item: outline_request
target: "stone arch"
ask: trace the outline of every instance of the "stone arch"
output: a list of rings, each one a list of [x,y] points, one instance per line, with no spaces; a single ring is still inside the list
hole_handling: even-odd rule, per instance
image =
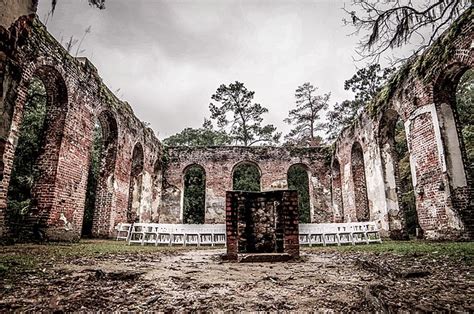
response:
[[[2,147],[3,163],[3,178],[1,187],[6,196],[13,173],[14,166],[18,159],[15,152],[18,146],[18,141],[22,141],[21,134],[25,110],[25,106],[29,99],[29,92],[35,78],[39,79],[44,87],[46,100],[46,107],[44,123],[42,125],[42,133],[39,137],[40,147],[36,156],[27,156],[34,159],[34,182],[31,188],[30,203],[26,220],[21,222],[22,229],[33,229],[37,233],[47,228],[47,223],[57,198],[56,189],[59,156],[64,133],[65,123],[68,110],[68,92],[65,81],[59,70],[49,65],[39,65],[33,64],[25,73],[19,85],[11,114],[7,114],[12,119],[8,118],[4,127],[8,134],[8,140]],[[11,210],[7,210],[7,216],[9,220],[10,228],[14,233],[23,231],[15,229]]]
[[[114,192],[115,170],[117,154],[118,138],[119,131],[117,121],[113,113],[108,110],[103,110],[97,117],[97,123],[100,130],[100,152],[98,165],[99,171],[96,179],[97,181],[95,201],[92,224],[92,236],[108,236],[113,227],[113,223],[110,218],[114,207]]]
[[[296,163],[289,166],[287,172],[287,181],[289,189],[296,189],[298,192],[299,207],[299,211],[300,223],[311,223],[311,209],[310,176],[311,175],[308,166],[302,163]]]
[[[262,173],[261,169],[257,163],[253,161],[247,160],[243,160],[245,161],[240,161],[233,166],[231,174],[232,174],[232,190],[241,189],[245,189],[249,188],[252,191],[261,191],[262,185],[261,181]],[[249,179],[247,182],[241,181],[237,179],[241,176],[244,176]],[[258,179],[258,183],[256,182]]]
[[[340,167],[340,163],[336,157],[334,157],[332,162],[331,169],[331,178],[332,198],[332,202],[333,206],[334,214],[336,218],[336,222],[345,222],[345,217],[342,193],[342,179]]]
[[[142,144],[139,142],[135,144],[132,155],[131,162],[130,176],[129,195],[127,213],[127,222],[135,222],[140,220],[140,209],[142,186],[142,180],[144,165],[144,153]]]
[[[198,224],[202,224],[205,222],[206,202],[206,172],[203,166],[195,163],[184,168],[183,173],[183,190],[182,213],[182,221],[186,224],[191,223]]]
[[[472,63],[457,61],[446,66],[438,76],[433,87],[433,98],[435,105],[438,118],[442,144],[440,151],[440,157],[443,171],[447,176],[446,182],[448,186],[443,188],[449,189],[449,193],[451,197],[452,204],[456,212],[461,213],[461,218],[467,227],[472,228],[472,218],[474,214],[470,208],[474,191],[473,184],[473,179],[474,165],[470,164],[466,150],[466,144],[463,139],[462,132],[463,125],[460,123],[460,119],[456,97],[458,84],[463,76],[468,70],[472,71]]]
[[[379,146],[381,154],[382,166],[382,170],[385,188],[385,196],[387,207],[389,232],[392,239],[407,239],[406,220],[407,215],[412,213],[404,206],[403,197],[404,192],[409,192],[412,198],[414,197],[413,190],[413,183],[411,179],[411,174],[405,174],[403,177],[408,177],[410,182],[402,183],[411,186],[401,186],[402,175],[401,171],[407,171],[411,173],[409,157],[408,145],[405,133],[405,129],[404,122],[398,112],[392,108],[384,111],[379,123],[378,132]],[[407,169],[400,169],[400,163],[401,161],[408,165]],[[416,212],[414,212],[414,219],[413,223],[416,224]],[[406,157],[402,155],[408,154]]]
[[[354,193],[355,215],[357,221],[370,221],[370,213],[368,201],[366,180],[365,171],[364,157],[362,148],[359,142],[355,142],[352,146],[351,153],[351,166],[353,185]]]

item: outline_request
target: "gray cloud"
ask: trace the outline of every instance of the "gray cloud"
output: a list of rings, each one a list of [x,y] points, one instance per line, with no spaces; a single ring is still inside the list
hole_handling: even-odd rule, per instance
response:
[[[352,59],[353,51],[358,38],[346,36],[353,30],[342,27],[343,1],[230,1],[216,0],[184,1],[108,0],[106,9],[102,11],[89,7],[85,1],[61,0],[54,17],[47,25],[50,32],[58,38],[73,36],[79,38],[88,26],[92,25],[92,33],[87,36],[82,46],[85,55],[95,64],[104,80],[112,90],[120,89],[116,94],[131,103],[138,117],[149,122],[161,139],[188,126],[198,127],[208,113],[210,98],[220,84],[241,80],[250,89],[256,91],[256,100],[270,109],[265,121],[275,124],[285,132],[289,129],[282,121],[294,103],[294,91],[298,85],[308,81],[319,87],[321,93],[332,92],[332,103],[351,97],[350,93],[343,90],[343,81],[352,76],[356,69]],[[42,19],[49,8],[49,1],[41,1],[38,14]]]

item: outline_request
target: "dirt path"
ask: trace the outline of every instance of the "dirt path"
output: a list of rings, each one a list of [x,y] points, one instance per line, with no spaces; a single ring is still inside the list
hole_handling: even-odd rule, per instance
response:
[[[397,310],[419,310],[432,311],[446,310],[473,311],[474,289],[471,266],[451,259],[434,259],[428,256],[410,257],[388,254],[303,251],[302,261],[287,263],[275,263],[243,264],[223,262],[220,256],[225,250],[193,250],[189,251],[108,254],[103,256],[71,258],[58,262],[45,262],[41,269],[26,272],[1,281],[0,300],[0,311],[11,310],[58,310],[63,311],[86,310],[162,310],[167,311],[190,310],[334,310],[338,311]]]

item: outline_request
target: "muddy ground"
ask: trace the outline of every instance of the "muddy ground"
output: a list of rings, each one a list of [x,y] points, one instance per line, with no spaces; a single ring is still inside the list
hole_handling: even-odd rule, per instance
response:
[[[0,262],[0,312],[15,311],[150,310],[174,311],[191,310],[202,311],[219,310],[272,311],[276,310],[289,311],[331,310],[340,311],[396,311],[400,310],[439,311],[474,311],[474,290],[471,254],[448,256],[437,252],[423,253],[411,252],[404,254],[354,250],[326,249],[302,249],[300,261],[281,263],[238,264],[221,260],[224,249],[179,249],[133,248],[122,251],[113,244],[114,250],[107,249],[107,242],[96,249],[91,249],[98,243],[92,242],[77,252],[68,247],[55,247],[40,245],[21,245],[1,247]]]

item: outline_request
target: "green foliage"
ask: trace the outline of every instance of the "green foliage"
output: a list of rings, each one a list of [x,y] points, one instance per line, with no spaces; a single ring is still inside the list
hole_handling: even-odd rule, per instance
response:
[[[318,95],[316,94],[317,88],[308,82],[307,82],[297,88],[295,93],[296,103],[296,108],[289,111],[289,117],[284,120],[287,124],[294,125],[294,127],[285,138],[289,143],[293,143],[297,145],[304,146],[314,146],[321,143],[321,138],[314,133],[322,128],[322,124],[318,123],[319,118],[320,120],[320,112],[328,107],[328,102],[331,94]]]
[[[417,74],[421,78],[427,81],[432,80],[457,50],[456,45],[457,40],[463,31],[463,28],[474,19],[474,12],[471,0],[457,2],[459,4],[463,2],[467,3],[471,1],[470,5],[467,9],[458,19],[454,20],[450,26],[448,31],[446,32],[439,38],[422,54],[416,58],[416,61],[413,67],[413,72]]]
[[[233,178],[233,190],[243,191],[260,192],[260,173],[258,169],[254,164],[248,163],[243,163],[239,165],[234,169]]]
[[[234,142],[243,144],[245,146],[250,146],[254,144],[263,142],[270,143],[278,143],[281,133],[276,132],[276,127],[270,124],[262,126],[263,119],[262,115],[269,110],[257,103],[253,103],[254,92],[247,90],[243,83],[237,81],[227,86],[223,84],[217,89],[216,93],[212,95],[212,99],[216,102],[221,104],[220,106],[210,103],[211,119],[217,120],[217,124],[221,129],[230,128],[229,133]]]
[[[288,186],[289,189],[297,190],[299,202],[298,201],[299,209],[299,223],[311,223],[310,210],[309,183],[307,170],[303,166],[299,165],[295,165],[290,167],[287,174]]]
[[[184,178],[184,200],[183,219],[183,223],[188,224],[203,224],[205,219],[205,173],[201,166],[193,165],[186,170]]]
[[[380,90],[380,91],[376,93],[372,99],[368,102],[367,106],[368,112],[374,116],[382,109],[386,106],[394,93],[397,89],[407,77],[411,70],[414,60],[410,59],[390,77]]]
[[[458,84],[456,92],[456,108],[458,115],[461,128],[462,138],[465,148],[468,166],[468,170],[471,178],[474,178],[474,104],[474,70],[470,69],[464,73]]]
[[[97,186],[100,170],[101,162],[101,158],[103,147],[102,131],[100,125],[96,124],[94,129],[92,150],[90,157],[90,164],[87,183],[85,204],[82,231],[82,235],[86,235],[90,236],[92,231],[93,216],[94,214],[96,196]]]
[[[8,190],[7,204],[12,225],[20,224],[29,212],[32,204],[32,198],[31,191],[38,174],[36,167],[36,161],[40,154],[42,147],[45,119],[47,112],[46,90],[42,82],[35,77],[31,82],[28,91],[22,123],[20,128],[18,144],[15,152],[15,156],[10,183]]]
[[[195,129],[193,128],[186,128],[182,131],[167,138],[163,140],[163,143],[168,146],[214,146],[227,145],[231,144],[232,140],[230,136],[226,132],[222,130],[214,130],[214,129],[210,121],[205,119],[203,126],[200,128]]]
[[[344,82],[344,90],[350,90],[355,93],[354,100],[346,100],[340,103],[336,103],[333,109],[328,112],[328,122],[326,126],[327,133],[330,140],[334,140],[343,129],[351,124],[355,118],[369,102],[371,102],[377,94],[381,92],[383,86],[386,82],[390,75],[394,72],[395,68],[389,68],[381,69],[380,64],[373,64],[365,68],[359,70],[349,79]]]
[[[363,106],[360,101],[352,100],[344,100],[343,102],[335,104],[333,110],[329,111],[327,115],[329,121],[326,125],[326,129],[328,140],[331,141],[335,140],[339,135],[342,129],[351,124],[354,120],[357,114],[359,109]]]
[[[344,90],[350,90],[355,93],[355,100],[359,101],[363,105],[372,99],[381,89],[383,85],[394,71],[394,68],[387,68],[381,69],[380,64],[373,64],[365,68],[359,69],[353,77],[348,80],[344,82]]]
[[[452,258],[463,258],[471,263],[474,256],[474,244],[471,242],[439,242],[417,241],[398,241],[384,240],[381,244],[365,245],[321,247],[311,247],[310,250],[325,251],[361,252],[388,253],[393,253],[399,255],[430,255],[434,257],[439,257],[444,256]]]

